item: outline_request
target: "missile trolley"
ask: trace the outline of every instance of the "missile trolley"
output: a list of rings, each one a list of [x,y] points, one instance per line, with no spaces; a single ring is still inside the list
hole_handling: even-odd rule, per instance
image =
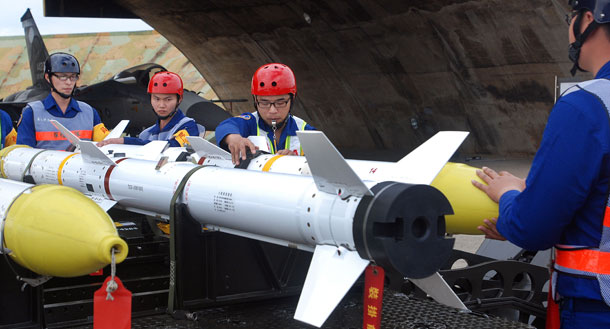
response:
[[[81,153],[34,149],[23,147],[9,147],[0,151],[0,174],[11,180],[28,180],[37,184],[56,184],[74,187],[108,210],[116,204],[123,209],[168,220],[173,196],[177,196],[191,217],[210,229],[308,251],[314,253],[295,315],[296,319],[320,327],[369,263],[373,262],[391,272],[427,283],[437,282],[440,277],[436,272],[451,255],[454,239],[445,237],[444,215],[452,213],[451,205],[440,191],[428,185],[465,137],[467,133],[460,133],[460,138],[439,141],[422,152],[407,160],[420,170],[416,184],[387,181],[362,181],[334,148],[317,150],[304,145],[312,176],[303,176],[232,169],[215,166],[202,166],[186,162],[161,162],[127,158],[111,159],[91,142],[79,141]],[[444,293],[429,292],[431,296],[451,295],[443,302],[465,308],[448,286],[427,284]],[[313,135],[322,135],[321,131],[309,133]]]

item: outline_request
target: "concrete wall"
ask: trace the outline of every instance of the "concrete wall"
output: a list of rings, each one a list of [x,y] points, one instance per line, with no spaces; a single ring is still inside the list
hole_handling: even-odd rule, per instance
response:
[[[555,76],[568,77],[571,65],[567,58],[567,27],[564,21],[567,4],[564,0],[299,0],[175,0],[171,2],[156,0],[114,0],[113,2],[146,21],[183,52],[207,80],[221,98],[242,98],[248,96],[251,76],[257,67],[267,62],[281,62],[291,66],[297,75],[299,101],[293,111],[325,132],[341,148],[409,150],[440,130],[453,129],[467,130],[472,133],[460,151],[464,153],[507,155],[532,155],[537,148],[553,101]],[[105,10],[90,11],[75,0],[62,0],[63,9],[55,15],[97,15]],[[251,104],[243,103],[233,107],[232,114],[251,110]],[[47,4],[59,1],[45,0]]]

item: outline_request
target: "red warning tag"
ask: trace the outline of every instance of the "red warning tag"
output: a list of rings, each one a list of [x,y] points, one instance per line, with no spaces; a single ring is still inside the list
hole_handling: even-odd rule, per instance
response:
[[[116,290],[111,293],[112,299],[107,299],[108,293],[106,290],[107,285],[111,278],[110,275],[104,282],[101,288],[94,293],[94,313],[93,311],[94,320],[93,329],[127,329],[131,328],[131,306],[132,293],[124,287],[119,278],[115,276],[114,279],[118,286]]]
[[[380,329],[382,310],[383,289],[384,283],[384,271],[381,267],[373,265],[368,265],[365,271],[365,280],[363,310],[364,313],[363,318],[363,329]]]

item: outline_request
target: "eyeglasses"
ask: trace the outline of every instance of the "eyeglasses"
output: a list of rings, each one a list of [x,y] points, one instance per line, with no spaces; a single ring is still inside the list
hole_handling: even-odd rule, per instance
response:
[[[257,101],[257,103],[258,107],[264,109],[269,109],[273,104],[277,110],[278,109],[283,108],[287,106],[290,100],[291,99],[285,100],[287,99],[279,99],[274,102],[266,101],[265,100],[261,101]]]
[[[65,81],[69,80],[73,82],[78,80],[79,79],[79,75],[63,75],[53,74],[61,81]]]
[[[579,10],[572,10],[571,13],[567,14],[565,14],[565,20],[568,26],[570,25],[572,21],[580,12]]]

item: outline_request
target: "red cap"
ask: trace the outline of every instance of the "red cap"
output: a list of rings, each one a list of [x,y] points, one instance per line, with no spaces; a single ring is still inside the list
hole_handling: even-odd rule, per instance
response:
[[[176,73],[164,71],[155,74],[151,79],[148,85],[148,93],[176,94],[183,96],[183,83],[179,75],[176,74]]]
[[[296,80],[293,71],[286,65],[278,63],[270,63],[262,66],[255,72],[252,81],[252,86],[251,90],[253,95],[266,96],[289,94],[296,95],[297,90],[296,85]]]

